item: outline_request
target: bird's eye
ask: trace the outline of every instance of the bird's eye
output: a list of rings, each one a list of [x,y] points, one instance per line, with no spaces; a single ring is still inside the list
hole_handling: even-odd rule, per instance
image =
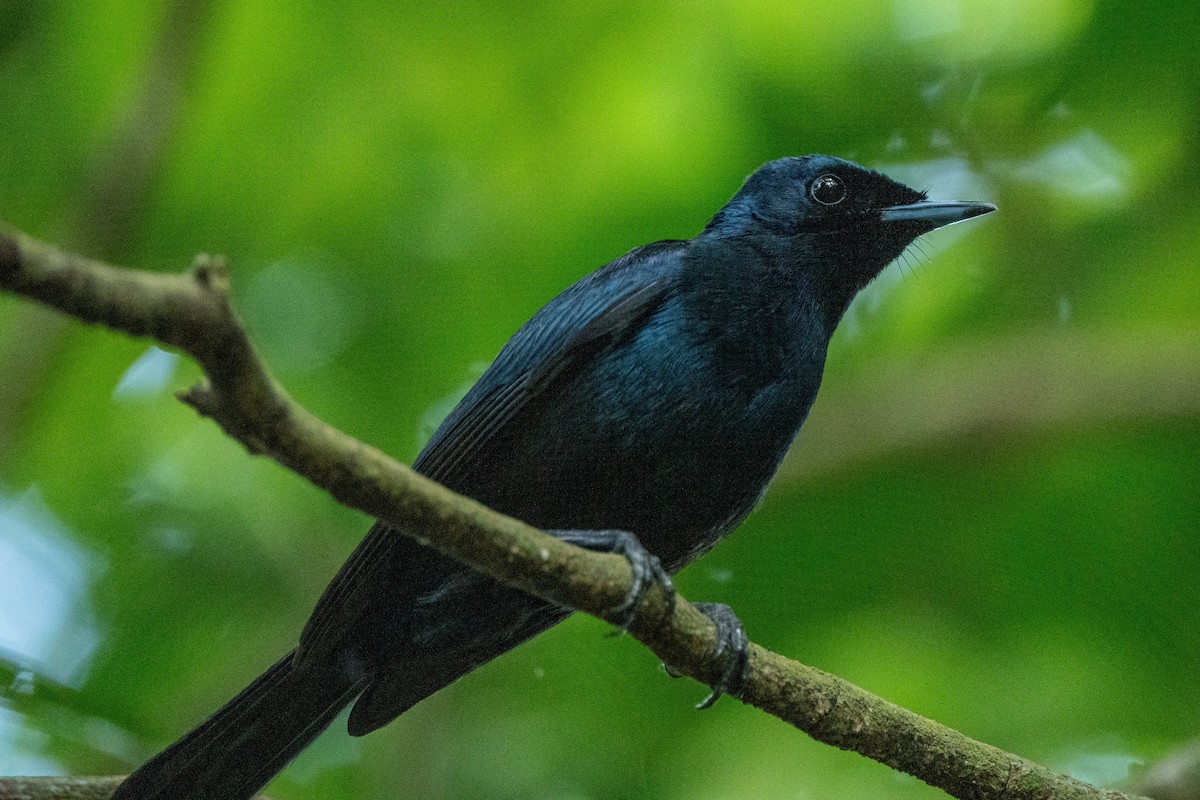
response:
[[[847,190],[843,181],[833,174],[823,174],[813,181],[810,188],[810,193],[813,199],[822,205],[834,205],[844,200],[847,194]]]

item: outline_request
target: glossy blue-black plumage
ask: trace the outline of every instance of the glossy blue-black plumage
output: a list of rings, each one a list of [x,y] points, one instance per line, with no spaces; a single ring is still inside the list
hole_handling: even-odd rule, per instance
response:
[[[643,246],[585,277],[552,300],[512,337],[482,377],[440,427],[415,463],[416,470],[504,512],[551,531],[620,529],[631,532],[672,571],[705,552],[752,509],[796,435],[818,391],[829,338],[853,295],[920,234],[939,225],[922,217],[924,195],[856,165],[822,155],[773,161],[756,172],[696,238]],[[444,685],[565,617],[565,610],[502,586],[377,523],[320,599],[297,647],[211,719],[141,768],[120,789],[116,798],[243,798],[251,795],[317,734],[344,705],[354,702],[348,727],[355,735],[374,730]],[[990,210],[964,204],[961,219]]]

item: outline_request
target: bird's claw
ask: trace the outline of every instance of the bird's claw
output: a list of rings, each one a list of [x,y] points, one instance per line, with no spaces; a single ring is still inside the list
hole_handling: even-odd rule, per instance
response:
[[[662,593],[667,607],[668,615],[674,612],[676,592],[670,576],[663,567],[658,557],[646,550],[634,534],[620,530],[585,530],[581,531],[555,531],[554,534],[563,540],[590,550],[621,555],[629,562],[632,572],[632,582],[629,590],[620,604],[609,610],[618,628],[617,634],[625,632],[632,623],[648,589],[656,583]]]
[[[721,676],[712,685],[710,694],[695,707],[701,710],[709,708],[725,693],[737,697],[741,695],[747,677],[749,657],[749,641],[741,622],[729,606],[716,603],[695,603],[695,607],[711,620],[717,628],[717,641],[713,656],[714,660],[723,660]]]

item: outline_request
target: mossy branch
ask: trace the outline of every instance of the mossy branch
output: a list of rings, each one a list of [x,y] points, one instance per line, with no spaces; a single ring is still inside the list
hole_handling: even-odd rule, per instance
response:
[[[230,303],[228,274],[222,259],[201,256],[186,274],[156,274],[116,268],[56,248],[0,225],[0,288],[44,303],[81,320],[153,340],[191,355],[202,367],[207,382],[180,394],[181,399],[215,422],[253,453],[268,455],[351,507],[382,519],[408,535],[503,582],[543,598],[604,618],[624,598],[632,577],[624,558],[584,551],[454,493],[319,420],[289,398],[261,363]],[[790,723],[819,741],[857,752],[916,777],[959,798],[1009,800],[1106,798],[1116,800],[1127,796],[1090,786],[978,741],[875,696],[846,681],[751,644],[748,678],[740,699]],[[713,656],[717,634],[710,620],[681,598],[672,611],[655,589],[642,607],[629,631],[675,671],[711,685],[720,675],[721,665]]]

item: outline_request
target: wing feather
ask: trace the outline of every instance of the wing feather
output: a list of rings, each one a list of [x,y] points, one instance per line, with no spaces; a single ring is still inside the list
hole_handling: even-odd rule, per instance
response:
[[[550,303],[515,334],[490,367],[439,428],[414,463],[414,469],[437,481],[450,483],[459,470],[532,401],[568,375],[575,374],[602,351],[618,345],[640,329],[667,296],[671,282],[670,255],[678,253],[682,242],[661,242],[637,250],[580,281]]]

